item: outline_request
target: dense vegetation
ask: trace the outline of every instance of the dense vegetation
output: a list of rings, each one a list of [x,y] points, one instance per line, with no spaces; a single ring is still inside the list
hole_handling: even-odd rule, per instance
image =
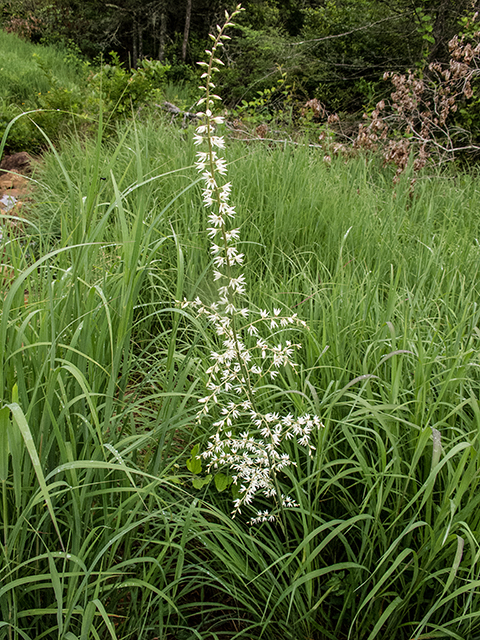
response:
[[[276,519],[251,526],[249,509],[230,517],[238,490],[231,482],[231,468],[211,469],[196,453],[205,449],[214,429],[210,421],[197,422],[198,402],[205,394],[212,352],[223,347],[211,324],[179,301],[199,297],[206,303],[216,301],[203,181],[195,170],[195,126],[178,126],[151,102],[177,95],[179,103],[199,94],[172,85],[166,68],[153,82],[149,65],[130,70],[116,62],[103,70],[71,61],[63,48],[34,48],[2,32],[3,44],[19,61],[17,79],[3,95],[10,108],[21,99],[49,114],[39,96],[70,93],[57,122],[18,119],[11,128],[4,121],[5,145],[24,120],[27,132],[39,132],[32,144],[44,151],[31,176],[33,192],[20,220],[12,213],[1,216],[0,270],[0,638],[87,640],[91,638],[187,639],[234,638],[359,640],[448,638],[475,640],[480,637],[479,524],[480,414],[479,339],[480,197],[475,168],[442,172],[428,164],[415,174],[412,160],[392,184],[395,171],[373,152],[324,158],[324,151],[296,140],[267,143],[258,138],[245,142],[230,135],[225,153],[245,261],[243,269],[249,309],[296,314],[307,326],[271,327],[275,341],[290,337],[302,347],[295,355],[298,371],[283,366],[275,379],[265,379],[257,392],[263,412],[318,415],[324,426],[312,434],[313,454],[292,439],[284,450],[296,464],[275,478],[281,492],[292,496],[299,506],[280,510]],[[283,20],[290,5],[258,3],[251,11]],[[255,509],[272,510],[272,500],[257,495]],[[32,71],[32,53],[40,57],[43,74]],[[127,93],[136,82],[145,92]],[[219,134],[228,134],[228,126],[219,123]]]
[[[291,98],[302,103],[316,97],[331,111],[355,112],[373,105],[385,88],[380,81],[385,71],[401,72],[435,60],[445,61],[448,54],[448,42],[480,6],[469,0],[339,0],[246,0],[244,13],[238,20],[228,50],[228,71],[222,79],[222,97],[230,105],[255,99],[258,91],[274,88],[283,77]],[[5,29],[38,43],[63,45],[90,60],[104,58],[113,50],[127,66],[137,67],[142,58],[157,59],[171,66],[174,81],[191,81],[196,72],[195,63],[203,57],[209,31],[222,20],[225,8],[231,10],[235,3],[224,0],[180,0],[174,3],[163,0],[129,0],[100,4],[94,0],[0,0],[0,19]]]

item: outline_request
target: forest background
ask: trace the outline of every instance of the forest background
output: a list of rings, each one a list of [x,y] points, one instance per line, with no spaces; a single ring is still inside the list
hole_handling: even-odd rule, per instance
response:
[[[391,93],[391,85],[382,79],[385,72],[401,73],[411,68],[421,74],[432,61],[447,62],[449,54],[448,43],[453,36],[467,28],[480,3],[470,0],[248,0],[226,51],[226,69],[219,80],[219,90],[227,106],[243,108],[265,106],[286,110],[298,116],[307,100],[317,99],[322,106],[312,115],[320,119],[329,113],[358,114],[374,109],[376,103]],[[128,0],[112,2],[61,0],[1,0],[0,19],[2,27],[36,43],[63,45],[75,58],[96,63],[122,63],[124,69],[138,69],[144,59],[159,60],[165,67],[165,78],[170,82],[198,85],[195,62],[203,58],[209,31],[234,4],[220,0],[181,0],[177,2]],[[479,103],[478,91],[475,87],[467,112],[459,108],[456,118],[459,125],[473,126]]]

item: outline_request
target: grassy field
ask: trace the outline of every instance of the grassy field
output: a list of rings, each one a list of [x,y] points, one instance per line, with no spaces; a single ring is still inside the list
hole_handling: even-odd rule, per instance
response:
[[[13,34],[0,30],[0,54],[3,62],[0,68],[0,98],[24,103],[34,99],[35,94],[48,92],[51,88],[51,80],[41,69],[49,69],[62,84],[71,89],[78,88],[78,68],[73,64],[74,58],[65,50],[51,46],[45,46],[35,45],[22,39]]]
[[[372,156],[326,164],[315,148],[230,141],[226,153],[240,231],[249,306],[296,313],[308,326],[291,331],[302,347],[297,355],[298,377],[288,367],[260,389],[264,411],[317,414],[325,425],[315,436],[315,455],[292,441],[286,448],[296,465],[277,477],[281,490],[293,496],[299,507],[284,510],[282,519],[250,527],[247,513],[232,518],[232,493],[205,481],[206,470],[192,469],[191,448],[205,447],[212,427],[194,418],[205,389],[210,352],[218,341],[212,327],[176,301],[198,297],[207,302],[216,300],[201,184],[194,167],[193,133],[148,117],[124,126],[110,140],[66,138],[43,157],[31,177],[35,195],[20,226],[2,216],[0,323],[0,480],[1,484],[0,639],[225,639],[357,640],[449,638],[480,639],[479,344],[480,195],[475,174],[421,175],[412,191],[408,172],[392,187],[392,172]]]

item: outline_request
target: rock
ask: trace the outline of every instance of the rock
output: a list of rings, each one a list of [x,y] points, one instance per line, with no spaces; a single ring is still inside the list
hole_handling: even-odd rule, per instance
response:
[[[4,157],[0,164],[0,217],[5,225],[5,214],[9,228],[16,232],[19,225],[14,217],[21,217],[21,211],[23,203],[28,197],[29,178],[24,175],[30,173],[32,158],[27,152],[21,152],[8,156]]]
[[[30,155],[26,152],[19,152],[14,154],[4,157],[0,163],[0,174],[4,174],[7,172],[12,172],[16,173],[25,174],[29,173],[31,169],[31,163],[32,159]]]
[[[0,208],[7,213],[12,209],[14,208],[17,203],[17,199],[16,197],[9,194],[10,195],[3,195],[0,199]]]

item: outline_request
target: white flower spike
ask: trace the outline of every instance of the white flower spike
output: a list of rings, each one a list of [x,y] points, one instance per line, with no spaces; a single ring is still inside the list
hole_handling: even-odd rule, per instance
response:
[[[284,368],[297,369],[292,355],[301,346],[287,341],[278,343],[279,331],[292,324],[306,329],[306,324],[294,315],[285,316],[278,307],[271,313],[265,309],[255,314],[247,305],[245,275],[237,272],[244,261],[244,254],[239,251],[240,229],[228,227],[235,218],[235,207],[229,203],[232,187],[224,178],[227,174],[227,162],[218,153],[226,147],[224,137],[217,134],[217,128],[224,123],[224,116],[214,115],[215,101],[220,97],[211,93],[214,63],[223,64],[216,56],[223,40],[230,38],[223,33],[242,9],[239,4],[232,15],[226,14],[226,24],[209,37],[213,42],[212,50],[206,50],[210,62],[198,63],[207,70],[201,75],[205,82],[201,89],[205,94],[196,105],[205,105],[197,115],[201,120],[193,139],[195,145],[206,145],[206,150],[197,151],[195,165],[203,180],[203,204],[209,211],[207,232],[211,241],[210,250],[214,266],[213,281],[218,283],[219,302],[206,306],[199,298],[192,302],[182,301],[181,308],[190,306],[212,326],[221,343],[221,348],[210,353],[210,365],[207,369],[206,395],[199,400],[201,407],[197,414],[198,421],[206,420],[215,430],[201,456],[207,461],[208,471],[227,468],[240,494],[234,501],[232,515],[241,514],[243,507],[251,505],[257,496],[274,501],[280,511],[299,507],[295,499],[279,492],[278,475],[285,469],[296,465],[282,448],[286,442],[293,440],[312,454],[311,437],[322,425],[318,417],[306,414],[296,418],[290,414],[283,416],[273,411],[262,412],[258,395],[265,383],[278,377]],[[249,521],[252,525],[275,521],[277,515],[268,510],[257,510]],[[260,336],[261,327],[269,336],[275,328],[276,344]]]

